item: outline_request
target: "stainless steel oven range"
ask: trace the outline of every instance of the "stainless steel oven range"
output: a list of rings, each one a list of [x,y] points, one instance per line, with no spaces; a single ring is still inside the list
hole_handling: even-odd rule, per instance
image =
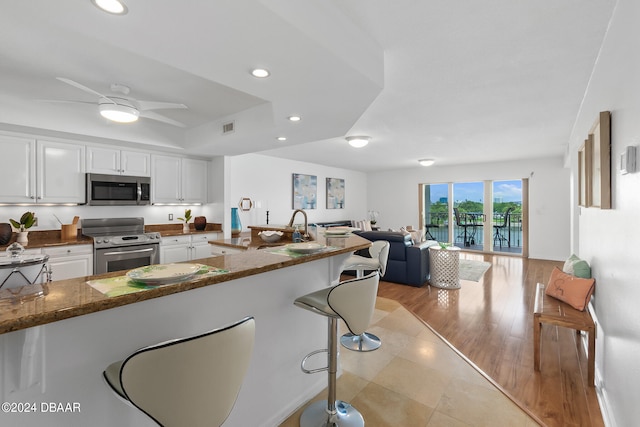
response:
[[[161,237],[159,232],[144,232],[144,218],[106,218],[104,219],[82,219],[82,234],[93,238],[94,252],[94,274],[99,274],[116,271],[127,270],[143,266],[159,263],[159,246]]]

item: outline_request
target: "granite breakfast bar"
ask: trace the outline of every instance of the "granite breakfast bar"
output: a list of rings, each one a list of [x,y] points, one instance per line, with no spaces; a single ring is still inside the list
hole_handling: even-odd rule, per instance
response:
[[[0,293],[0,392],[3,402],[9,402],[11,411],[0,413],[0,425],[41,426],[154,426],[154,422],[137,410],[119,401],[102,381],[101,373],[107,365],[126,356],[141,347],[166,340],[198,333],[222,326],[249,315],[256,318],[256,340],[250,368],[235,407],[225,426],[274,426],[327,385],[324,375],[305,375],[299,369],[300,360],[309,351],[326,346],[326,321],[294,307],[293,300],[299,296],[337,282],[343,262],[352,252],[369,246],[371,242],[357,236],[323,239],[318,242],[328,245],[323,251],[301,256],[289,256],[276,248],[250,250],[237,254],[202,259],[191,262],[222,269],[222,273],[110,297],[89,286],[86,281],[122,276],[125,271],[49,283],[46,296],[18,303]]]

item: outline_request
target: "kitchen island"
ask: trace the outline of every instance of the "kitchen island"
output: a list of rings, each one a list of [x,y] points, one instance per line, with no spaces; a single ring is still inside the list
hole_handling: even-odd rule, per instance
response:
[[[293,302],[296,297],[338,282],[342,263],[352,252],[369,246],[370,242],[357,236],[320,239],[327,249],[307,255],[288,254],[280,248],[267,248],[231,255],[201,259],[193,262],[217,269],[220,273],[116,296],[108,296],[86,283],[122,276],[125,271],[49,283],[46,296],[18,303],[0,294],[0,364],[2,371],[0,392],[10,411],[0,413],[0,425],[33,426],[154,426],[154,422],[137,410],[119,401],[103,382],[101,375],[104,368],[114,361],[122,359],[140,347],[175,338],[199,333],[228,324],[245,316],[254,316],[256,320],[256,340],[250,368],[235,407],[225,426],[274,426],[327,385],[324,375],[305,375],[299,370],[300,361],[309,351],[326,347],[326,321],[294,307]]]

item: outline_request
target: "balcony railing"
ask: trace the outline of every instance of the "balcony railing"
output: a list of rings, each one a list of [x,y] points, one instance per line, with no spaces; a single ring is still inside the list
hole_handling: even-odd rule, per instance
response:
[[[511,213],[505,224],[504,213],[494,213],[492,220],[493,228],[491,236],[493,241],[494,251],[502,251],[519,252],[522,248],[522,215],[518,213]],[[460,223],[453,221],[454,245],[479,250],[484,249],[484,227],[489,225],[484,219],[484,215],[480,213],[466,213],[460,212]],[[449,242],[449,219],[447,213],[429,212],[425,221],[425,231],[427,239],[443,242]]]

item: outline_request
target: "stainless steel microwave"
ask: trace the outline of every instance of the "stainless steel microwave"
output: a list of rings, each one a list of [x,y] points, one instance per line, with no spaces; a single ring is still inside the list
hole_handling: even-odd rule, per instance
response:
[[[151,181],[149,177],[144,177],[100,174],[86,173],[87,204],[94,206],[150,205],[150,187]]]

